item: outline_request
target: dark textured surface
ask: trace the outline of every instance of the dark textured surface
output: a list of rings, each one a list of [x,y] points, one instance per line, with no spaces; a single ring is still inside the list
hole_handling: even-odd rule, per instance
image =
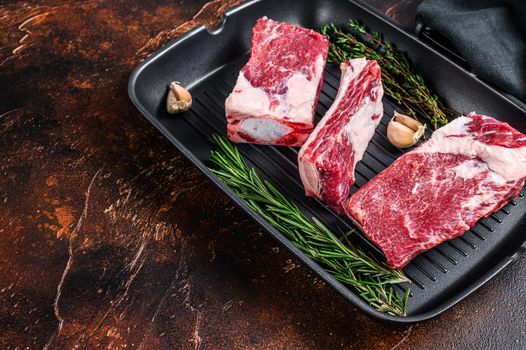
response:
[[[71,2],[49,1],[0,1],[0,348],[68,349],[73,348],[214,349],[332,349],[341,348],[404,349],[441,348],[520,349],[526,347],[525,287],[526,259],[520,259],[472,296],[432,321],[408,327],[396,327],[375,323],[353,308],[267,237],[168,144],[140,115],[127,99],[126,86],[129,74],[139,61],[168,41],[199,23],[212,24],[223,10],[237,1],[113,1],[91,0]],[[372,0],[372,4],[410,29],[417,1]]]

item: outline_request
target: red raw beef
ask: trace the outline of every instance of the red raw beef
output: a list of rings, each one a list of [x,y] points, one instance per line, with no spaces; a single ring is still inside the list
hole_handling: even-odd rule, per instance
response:
[[[319,198],[335,210],[341,212],[341,204],[347,199],[351,187],[355,181],[354,172],[356,163],[360,161],[383,115],[381,72],[380,68],[376,61],[369,61],[364,58],[359,58],[342,63],[341,67],[342,75],[337,95],[334,102],[301,149],[298,156],[300,175],[307,195]]]
[[[345,211],[372,241],[383,250],[391,267],[400,269],[421,252],[462,234],[474,226],[478,220],[491,214],[503,207],[506,203],[518,195],[526,180],[526,136],[504,123],[483,115],[472,113],[466,117],[460,117],[434,132],[431,139],[412,151],[405,154],[361,188],[344,204]]]
[[[312,30],[276,21],[264,17],[259,19],[253,29],[252,48],[249,61],[241,70],[234,89],[225,102],[228,136],[232,142],[297,146],[301,146],[313,130],[313,120],[315,109],[323,81],[323,76],[328,50],[328,41],[326,37]]]

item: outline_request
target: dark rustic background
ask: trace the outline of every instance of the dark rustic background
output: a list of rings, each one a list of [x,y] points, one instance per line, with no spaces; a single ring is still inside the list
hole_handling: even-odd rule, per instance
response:
[[[133,67],[163,44],[200,23],[212,25],[235,0],[196,1],[152,0],[14,1],[0,0],[0,348],[65,349],[78,348],[205,349],[305,349],[370,348],[374,349],[469,348],[525,348],[526,308],[525,287],[526,259],[521,259],[476,293],[433,321],[407,327],[389,326],[372,321],[352,307],[268,237],[208,181],[144,120],[127,98],[126,84]],[[375,6],[411,30],[417,1],[369,0]]]

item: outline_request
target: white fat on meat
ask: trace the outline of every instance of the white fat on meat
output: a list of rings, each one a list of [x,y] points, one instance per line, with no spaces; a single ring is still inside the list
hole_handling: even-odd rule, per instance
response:
[[[462,116],[452,121],[445,126],[435,131],[429,141],[423,144],[415,150],[415,152],[424,153],[449,153],[475,157],[479,157],[489,168],[509,181],[518,181],[526,176],[526,147],[509,148],[496,145],[490,145],[474,139],[467,129],[467,124],[472,120],[468,117]]]
[[[378,75],[378,84],[371,93],[379,96],[373,102],[367,93],[358,108],[341,128],[334,130],[329,134],[322,133],[334,122],[334,115],[341,107],[341,103],[353,93],[352,88],[354,82],[364,73],[364,69],[373,69],[366,68],[368,61],[364,58],[358,58],[341,64],[342,71],[339,89],[333,103],[300,150],[298,157],[298,164],[301,179],[307,195],[321,198],[323,185],[316,163],[326,161],[332,149],[330,145],[346,143],[353,153],[353,159],[352,164],[334,164],[345,169],[350,179],[354,179],[354,170],[356,163],[361,160],[370,140],[371,140],[383,114],[383,105],[381,101],[383,89]],[[342,182],[334,190],[343,193],[350,184]],[[314,160],[313,154],[317,154]],[[371,118],[378,115],[376,119]]]
[[[355,164],[362,159],[369,142],[373,136],[376,128],[379,123],[383,114],[383,103],[372,103],[368,95],[362,105],[354,114],[350,120],[345,126],[343,131],[348,137],[353,147],[355,160]],[[341,101],[346,95],[348,91],[347,87],[358,77],[364,68],[367,62],[366,58],[352,59],[352,64],[346,67],[342,65],[343,68],[341,77],[340,87],[333,103],[326,113],[329,116],[335,112]],[[307,141],[306,144],[315,140],[318,136],[319,131],[322,130],[330,119],[324,117],[319,123]],[[376,121],[372,122],[371,116],[378,115],[381,117]],[[340,134],[335,137],[342,137]]]
[[[455,173],[455,177],[458,177],[467,180],[471,179],[479,175],[484,172],[488,171],[488,167],[485,163],[481,163],[480,161],[473,160],[469,160],[463,162],[450,170]]]
[[[371,103],[370,98],[366,97],[363,105],[354,115],[350,122],[346,126],[345,131],[352,143],[354,152],[354,165],[362,159],[366,149],[375,132],[376,128],[380,121],[383,114],[383,104]],[[371,116],[379,115],[378,122],[372,122]],[[352,171],[354,171],[353,167]]]
[[[317,92],[318,79],[307,79],[307,75],[301,72],[296,72],[287,80],[287,92],[282,95],[272,95],[273,101],[277,102],[271,109],[271,101],[270,97],[263,89],[253,86],[246,78],[241,71],[232,94],[227,99],[225,104],[228,110],[227,114],[231,120],[243,119],[247,115],[259,116],[268,119],[285,117],[290,120],[296,123],[309,123],[312,118],[314,103]],[[323,74],[324,64],[324,59],[320,56],[317,60],[315,66],[315,72],[314,76],[318,77]],[[237,112],[242,110],[242,114]]]
[[[329,116],[335,113],[335,112],[342,100],[346,95],[348,91],[347,87],[349,86],[354,79],[356,79],[365,66],[367,62],[366,58],[361,58],[352,60],[352,64],[346,68],[342,64],[341,68],[342,68],[340,84],[336,97],[332,104],[325,114],[325,115]],[[307,140],[306,144],[314,143],[314,142],[318,137],[319,132],[324,128],[329,120],[329,118],[322,118],[316,127]],[[304,146],[300,151],[300,155],[306,150]],[[321,146],[321,143],[317,143],[315,147]],[[316,148],[313,150],[316,151]]]
[[[287,114],[288,118],[294,120],[295,122],[308,123],[312,118],[314,107],[314,101],[316,100],[318,79],[314,78],[309,80],[305,74],[297,72],[291,76],[287,82],[286,104],[284,104],[286,111],[281,112]],[[317,77],[322,76],[325,64],[323,57],[319,56],[315,64],[313,77]]]
[[[268,111],[270,107],[270,101],[266,92],[262,89],[253,87],[251,83],[246,78],[242,71],[240,73],[237,82],[234,88],[234,93],[230,94],[226,100],[225,104],[231,112],[226,115],[233,118],[231,119],[236,121],[238,115],[236,111],[243,111],[243,115],[254,115],[258,114],[263,110]]]

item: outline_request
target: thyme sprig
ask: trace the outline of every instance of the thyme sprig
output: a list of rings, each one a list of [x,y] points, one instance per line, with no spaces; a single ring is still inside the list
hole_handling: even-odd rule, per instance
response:
[[[386,95],[391,98],[404,108],[406,113],[416,118],[416,112],[421,113],[436,129],[448,123],[446,113],[450,111],[444,107],[440,99],[436,94],[432,94],[420,74],[416,73],[407,55],[395,49],[392,43],[384,40],[381,34],[377,32],[369,32],[366,27],[362,25],[357,21],[352,19],[348,21],[349,31],[345,31],[332,24],[328,24],[322,27],[321,33],[329,37],[330,43],[328,58],[329,62],[340,63],[350,59],[362,57],[377,61],[382,70],[382,81]]]
[[[328,272],[338,280],[353,287],[363,299],[379,311],[401,316],[405,315],[405,307],[409,292],[409,288],[402,296],[392,287],[395,283],[410,282],[401,270],[393,270],[371,258],[361,249],[349,242],[347,233],[341,240],[316,218],[309,219],[299,210],[297,206],[287,199],[268,181],[262,181],[253,168],[249,168],[237,149],[225,137],[215,134],[212,136],[215,147],[211,154],[210,160],[215,166],[211,170],[256,212],[264,218],[275,228],[284,235],[298,248],[315,261],[321,263]]]

